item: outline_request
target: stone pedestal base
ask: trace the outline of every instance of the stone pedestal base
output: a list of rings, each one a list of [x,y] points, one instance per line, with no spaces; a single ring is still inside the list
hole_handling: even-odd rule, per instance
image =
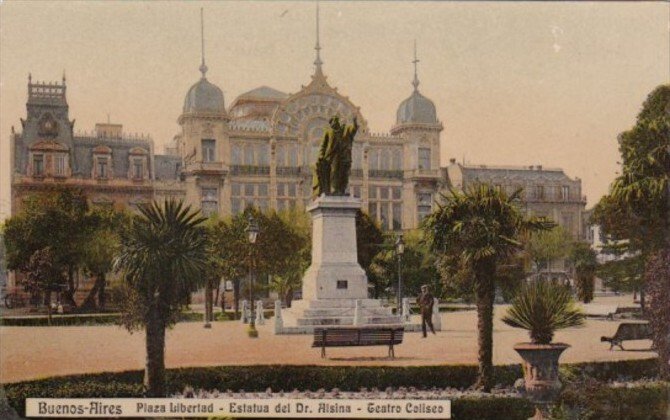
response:
[[[315,327],[329,325],[401,325],[400,318],[392,314],[391,309],[382,307],[379,301],[368,299],[368,284],[365,272],[357,262],[356,228],[355,224],[356,212],[361,208],[361,200],[348,196],[320,196],[307,208],[312,218],[312,263],[303,277],[302,300],[293,301],[292,308],[284,312],[282,333],[311,333]]]

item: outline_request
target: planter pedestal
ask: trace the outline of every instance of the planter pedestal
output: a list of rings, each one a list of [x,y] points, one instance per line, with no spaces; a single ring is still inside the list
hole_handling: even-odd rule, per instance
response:
[[[571,346],[563,343],[542,344],[520,343],[513,347],[523,359],[524,385],[526,393],[538,406],[534,419],[546,418],[544,411],[549,403],[553,401],[560,393],[561,385],[558,374],[559,366],[558,361],[563,351]]]

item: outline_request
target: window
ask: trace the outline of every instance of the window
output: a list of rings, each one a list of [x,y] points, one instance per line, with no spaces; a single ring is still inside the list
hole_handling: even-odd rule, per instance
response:
[[[389,151],[387,150],[382,150],[381,152],[381,156],[380,169],[383,170],[389,170],[391,162],[390,161]]]
[[[44,159],[43,155],[39,154],[33,156],[33,175],[36,176],[43,176],[44,174]]]
[[[393,151],[392,160],[392,165],[391,169],[396,170],[402,170],[402,157],[401,150],[397,149]]]
[[[392,199],[395,200],[401,200],[402,192],[402,191],[401,187],[392,187]]]
[[[58,176],[64,176],[65,174],[65,155],[61,154],[59,154],[55,156],[54,161],[54,174]]]
[[[355,169],[361,169],[362,167],[362,150],[360,146],[356,145],[354,145],[352,149],[352,168]]]
[[[360,198],[361,196],[361,187],[359,186],[352,186],[352,193],[353,197]]]
[[[231,201],[231,213],[234,215],[240,213],[242,209],[241,208],[241,200],[238,198],[232,198]]]
[[[97,177],[100,178],[104,178],[102,179],[108,178],[108,158],[104,157],[99,157],[97,160]]]
[[[133,162],[133,178],[136,179],[142,179],[144,178],[143,169],[143,163],[141,159],[134,159]]]
[[[293,167],[297,167],[298,165],[298,151],[296,145],[289,145],[288,150],[289,166]]]
[[[244,164],[249,166],[254,165],[254,150],[253,145],[249,144],[248,144],[244,146]]]
[[[384,200],[388,200],[389,198],[389,188],[387,187],[380,187],[379,189],[380,194],[380,198]]]
[[[540,200],[544,199],[544,186],[539,185],[535,187],[535,198]]]
[[[242,150],[241,146],[237,144],[233,144],[231,147],[231,164],[236,165],[241,165],[243,161],[242,156]]]
[[[562,199],[565,201],[569,200],[570,191],[570,187],[568,186],[562,186]]]
[[[260,166],[267,166],[269,165],[268,160],[269,162],[268,156],[269,154],[268,149],[268,145],[266,144],[259,144],[261,145],[257,145],[257,164]]]
[[[389,228],[389,203],[385,202],[381,202],[383,203],[380,203],[380,218],[381,226],[383,230],[388,230]]]
[[[216,158],[215,147],[216,142],[212,139],[204,139],[201,141],[202,149],[202,162],[213,162],[217,160]]]
[[[286,148],[282,145],[278,144],[275,148],[275,158],[276,166],[281,167],[287,166],[286,165]]]
[[[369,152],[369,169],[371,170],[375,170],[379,169],[379,154],[377,150],[372,148]]]
[[[268,195],[268,184],[259,184],[258,187],[258,196],[263,197],[267,197]]]
[[[296,197],[297,192],[296,191],[296,184],[288,184],[288,196],[291,197]]]
[[[370,202],[368,206],[368,213],[370,217],[374,220],[378,219],[377,218],[377,202]]]
[[[277,186],[277,196],[280,197],[284,197],[286,194],[286,184],[280,183],[278,183]]]
[[[402,203],[398,202],[394,202],[392,206],[393,216],[393,222],[392,229],[395,230],[401,230],[402,228]]]
[[[244,184],[244,196],[249,197],[253,197],[254,195],[254,184]]]
[[[419,148],[418,154],[419,160],[418,165],[419,165],[418,169],[430,169],[431,167],[430,161],[431,156],[431,152],[430,148]]]
[[[241,194],[241,187],[239,183],[233,183],[232,182],[231,187],[232,196],[240,196]]]
[[[419,217],[419,223],[432,212],[432,195],[429,193],[419,193],[417,199],[418,204],[417,208],[417,212]]]
[[[217,188],[202,188],[201,193],[201,207],[203,215],[208,216],[213,214],[218,213],[218,192]]]
[[[377,197],[377,187],[375,186],[369,186],[368,193],[368,198],[371,199],[376,199]]]

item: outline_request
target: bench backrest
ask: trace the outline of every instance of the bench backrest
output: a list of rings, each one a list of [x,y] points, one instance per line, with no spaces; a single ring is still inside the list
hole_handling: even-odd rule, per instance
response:
[[[622,340],[630,340],[647,339],[652,337],[651,329],[648,323],[621,323],[618,328],[615,334],[615,338]]]
[[[398,344],[402,343],[404,330],[401,326],[400,328],[316,328],[314,332],[314,345],[319,346],[328,345],[336,346],[355,345],[394,344]]]

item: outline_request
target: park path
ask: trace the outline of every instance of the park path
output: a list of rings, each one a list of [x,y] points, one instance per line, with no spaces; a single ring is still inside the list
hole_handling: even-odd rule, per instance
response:
[[[306,335],[273,335],[271,321],[259,328],[260,337],[254,340],[246,336],[246,326],[238,322],[215,322],[212,329],[205,329],[201,323],[193,322],[179,324],[167,332],[166,367],[268,364],[317,365],[387,365],[398,366],[454,364],[474,364],[477,360],[476,311],[442,313],[443,331],[424,339],[420,333],[406,333],[404,342],[396,348],[396,359],[385,358],[387,350],[381,347],[332,348],[327,350],[328,359],[321,359],[319,349],[311,349],[311,337]],[[144,336],[143,332],[129,333],[119,326],[75,326],[71,327],[0,327],[0,384],[60,375],[144,368]],[[653,357],[648,340],[630,342],[626,347],[627,351],[608,351],[609,344],[600,342],[601,335],[613,335],[619,322],[589,319],[584,327],[558,331],[554,341],[569,343],[572,347],[565,352],[561,360],[567,362],[616,360]],[[497,306],[494,327],[494,364],[519,363],[520,359],[511,346],[518,342],[529,341],[525,331],[511,328],[500,321],[504,306]]]

